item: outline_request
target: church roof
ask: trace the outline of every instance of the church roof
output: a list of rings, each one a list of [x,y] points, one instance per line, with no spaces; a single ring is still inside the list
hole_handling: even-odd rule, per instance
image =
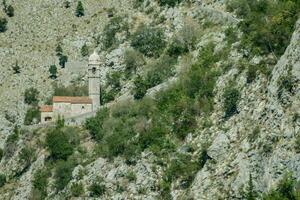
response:
[[[80,104],[92,104],[92,99],[88,97],[84,96],[85,97],[81,97],[65,96],[54,96],[53,99],[53,103],[63,103]]]
[[[40,112],[53,112],[53,106],[49,105],[45,105],[40,107]]]

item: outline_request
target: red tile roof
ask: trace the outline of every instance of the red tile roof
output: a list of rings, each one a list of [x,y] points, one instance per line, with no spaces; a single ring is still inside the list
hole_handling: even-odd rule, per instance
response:
[[[42,106],[40,108],[40,112],[53,112],[53,106],[47,105]]]
[[[54,96],[53,99],[53,103],[57,103],[62,102],[74,104],[92,104],[92,99],[91,99],[88,97],[80,97],[64,96]]]

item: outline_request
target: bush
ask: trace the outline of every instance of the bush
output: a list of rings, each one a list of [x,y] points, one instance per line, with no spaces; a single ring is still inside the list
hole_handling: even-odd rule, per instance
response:
[[[38,107],[32,107],[28,109],[25,115],[24,124],[25,125],[29,125],[36,124],[40,121],[41,115],[40,111]]]
[[[296,138],[295,146],[296,148],[296,152],[299,153],[300,153],[300,133]]]
[[[116,37],[115,37],[118,32],[124,31],[128,32],[128,23],[124,21],[121,17],[117,16],[118,17],[113,17],[109,23],[104,27],[103,34],[103,44],[105,49],[109,49],[111,47],[115,44],[116,44]]]
[[[8,5],[10,6],[7,6],[6,10],[5,10],[8,17],[13,17],[14,15],[14,9],[12,5]]]
[[[233,115],[237,113],[238,113],[237,105],[240,98],[240,94],[239,90],[238,90],[231,85],[230,86],[226,88],[224,93],[223,96],[224,100],[224,104],[225,118],[229,118]]]
[[[39,91],[36,89],[32,87],[30,88],[25,90],[24,101],[26,104],[30,105],[34,105],[34,106],[38,104],[38,99]]]
[[[61,46],[61,43],[58,43],[55,50],[56,52],[56,56],[58,56],[59,57],[63,55],[63,50]]]
[[[12,68],[14,72],[14,74],[19,74],[21,72],[20,67],[18,64],[18,62],[16,62],[14,66]]]
[[[82,183],[73,183],[71,186],[70,191],[71,189],[72,196],[76,197],[80,197],[84,192],[84,188]]]
[[[46,138],[46,146],[48,149],[50,153],[50,155],[52,159],[57,160],[61,159],[65,160],[73,153],[74,149],[74,144],[71,143],[71,139],[69,135],[60,129],[56,128],[48,132]]]
[[[29,147],[24,147],[21,151],[19,155],[20,162],[24,164],[24,168],[28,168],[31,164],[36,158],[35,151],[33,148]]]
[[[0,163],[3,157],[4,153],[3,149],[0,148]]]
[[[1,18],[0,16],[0,33],[3,32],[5,32],[7,29],[7,24],[8,22],[6,18]]]
[[[77,17],[81,17],[85,15],[84,13],[84,9],[83,5],[81,1],[78,1],[78,3],[76,9],[75,14]]]
[[[69,161],[61,161],[57,163],[55,171],[55,186],[58,191],[60,191],[64,189],[65,187],[69,182],[72,178],[72,172],[75,166],[73,162]]]
[[[127,74],[125,74],[127,78],[133,73],[135,74],[138,67],[140,67],[145,64],[145,62],[142,54],[134,50],[129,49],[125,51],[124,56],[124,62],[126,67],[125,72]]]
[[[32,183],[33,187],[36,191],[36,196],[39,196],[39,199],[45,199],[43,198],[47,197],[47,192],[48,178],[50,174],[49,173],[46,168],[46,170],[43,170],[41,169],[36,171],[33,177],[33,181]]]
[[[157,57],[161,54],[164,49],[166,45],[164,33],[161,29],[157,28],[154,28],[146,26],[141,26],[137,30],[132,37],[131,46],[136,49],[142,53],[146,56],[151,57]]]
[[[84,57],[89,55],[89,49],[87,45],[85,43],[81,48],[81,55]]]
[[[296,183],[291,174],[285,174],[282,180],[278,183],[277,188],[270,191],[266,194],[264,194],[263,199],[264,200],[297,200],[299,196],[299,190],[298,192],[295,188]]]
[[[126,174],[126,178],[131,182],[137,181],[136,180],[137,178],[135,173],[132,171],[131,171]]]
[[[145,95],[147,92],[148,86],[146,82],[141,76],[137,76],[135,80],[134,81],[134,87],[135,85],[134,92],[134,99],[142,99]]]
[[[64,55],[60,55],[62,56],[59,56],[59,65],[63,68],[65,68],[65,63],[68,62],[68,56]]]
[[[95,118],[90,118],[86,120],[85,125],[86,129],[88,129],[91,135],[96,141],[100,141],[103,138],[104,134],[103,126],[104,120],[108,117],[109,111],[108,113],[108,109],[104,108],[97,112],[97,114]]]
[[[66,87],[62,85],[54,85],[54,96],[88,96],[88,86],[86,85],[80,85],[76,83],[75,83],[71,85]]]
[[[105,185],[98,182],[97,182],[95,183],[94,183],[91,185],[89,191],[90,189],[91,195],[90,193],[91,197],[99,197],[103,195],[106,191],[106,189]]]
[[[4,174],[0,174],[0,187],[3,187],[5,185],[6,181],[6,176]]]
[[[56,65],[51,65],[49,69],[50,74],[50,78],[55,79],[57,78],[57,69]]]
[[[277,56],[281,56],[284,52],[289,43],[291,37],[294,30],[296,21],[298,18],[298,14],[300,10],[300,6],[299,2],[295,1],[270,1],[266,0],[262,1],[258,0],[231,0],[227,2],[227,7],[229,11],[235,11],[239,17],[243,18],[240,23],[239,26],[243,33],[241,45],[246,49],[250,49],[251,53],[256,54],[261,54],[263,55],[271,53]]]
[[[175,6],[181,2],[183,1],[181,0],[158,0],[159,4],[162,6],[167,6],[174,7]]]
[[[183,54],[188,52],[189,50],[187,45],[184,41],[179,39],[180,38],[175,38],[171,43],[168,48],[167,51],[168,55],[170,56],[177,57]]]

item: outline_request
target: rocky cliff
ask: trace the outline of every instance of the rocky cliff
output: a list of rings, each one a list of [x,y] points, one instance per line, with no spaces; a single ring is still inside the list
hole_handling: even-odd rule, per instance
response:
[[[241,61],[245,56],[242,51],[238,50],[242,33],[238,32],[236,42],[228,46],[228,35],[225,31],[231,26],[236,28],[241,19],[234,14],[226,11],[224,1],[188,1],[172,8],[160,7],[156,1],[144,1],[136,8],[135,2],[119,1],[84,1],[86,15],[80,19],[74,16],[76,2],[70,1],[71,8],[65,8],[61,1],[32,1],[10,1],[15,7],[15,17],[9,18],[8,29],[5,33],[0,33],[0,47],[2,75],[0,79],[0,123],[1,143],[5,153],[0,164],[0,172],[6,176],[6,184],[0,188],[1,199],[84,199],[88,198],[111,199],[201,199],[246,199],[245,193],[249,192],[249,186],[257,194],[255,198],[261,199],[263,194],[275,188],[286,174],[290,173],[295,181],[300,181],[300,156],[299,152],[300,114],[300,20],[297,21],[290,42],[283,55],[277,58],[273,55],[255,56],[248,61],[250,65],[259,65],[262,60],[272,60],[268,65],[268,73],[258,73],[253,80],[249,81],[249,73],[242,65]],[[214,65],[219,73],[213,91],[213,111],[209,114],[197,114],[193,131],[186,131],[184,139],[180,140],[171,134],[166,136],[170,143],[166,143],[162,149],[157,150],[158,146],[144,149],[140,154],[132,159],[125,156],[107,156],[106,143],[97,141],[89,132],[85,126],[65,127],[60,129],[61,133],[66,134],[72,133],[75,137],[70,136],[69,143],[76,145],[76,150],[68,157],[67,161],[53,161],[51,150],[47,144],[47,138],[53,127],[29,127],[14,130],[15,125],[23,123],[25,113],[28,106],[23,101],[24,90],[33,85],[40,91],[40,102],[45,101],[53,92],[52,82],[69,85],[77,79],[84,83],[86,58],[81,55],[80,48],[85,44],[101,53],[105,64],[102,72],[104,85],[111,82],[107,74],[117,72],[126,73],[126,51],[131,48],[129,35],[133,35],[141,24],[163,27],[167,41],[180,34],[183,28],[191,41],[195,35],[196,42],[186,54],[179,56],[173,74],[149,89],[144,98],[156,99],[176,83],[185,80],[180,78],[202,55],[206,55],[206,49],[213,43],[213,54],[219,58]],[[106,121],[100,125],[103,130],[114,130],[120,128],[122,123],[127,123],[125,119],[118,121],[118,117],[127,112],[125,108],[134,104],[132,90],[135,86],[135,78],[148,73],[153,65],[162,65],[157,58],[146,58],[144,62],[130,78],[124,78],[120,80],[122,87],[116,96],[115,100],[109,103],[110,115]],[[113,7],[115,16],[122,16],[129,24],[128,33],[119,30],[114,40],[119,41],[108,49],[104,49],[101,42],[97,43],[97,37],[103,37],[103,32],[110,19],[109,15]],[[49,79],[48,65],[59,63],[55,54],[56,45],[60,42],[69,59],[65,69],[60,69],[57,80]],[[239,91],[239,98],[235,113],[228,118],[224,117],[225,94],[229,86]],[[156,118],[143,116],[139,123],[134,123],[138,115],[133,114],[132,121],[133,130],[147,130]],[[167,185],[164,177],[176,170],[181,172]],[[17,60],[21,67],[21,74],[13,74],[11,68]],[[41,171],[46,173],[47,181],[38,182],[37,174]],[[139,132],[124,143],[134,141],[144,132]],[[119,148],[118,138],[111,138],[116,141],[114,148]],[[61,189],[57,180],[66,181]],[[185,106],[183,102],[175,105],[180,109]],[[186,166],[180,156],[187,156]],[[199,164],[198,157],[205,161]],[[8,116],[13,116],[14,120],[10,121]],[[42,188],[36,184],[47,185]],[[290,87],[282,84],[286,81]],[[59,172],[67,177],[60,177]],[[196,162],[198,167],[192,167]],[[168,190],[168,196],[163,192]]]

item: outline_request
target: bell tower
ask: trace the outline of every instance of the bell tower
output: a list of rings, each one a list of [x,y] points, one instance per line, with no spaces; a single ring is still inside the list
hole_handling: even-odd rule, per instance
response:
[[[99,55],[98,55],[95,50],[94,53],[89,57],[88,70],[89,88],[89,96],[92,100],[93,106],[92,110],[95,111],[100,108],[100,72],[101,60]]]

